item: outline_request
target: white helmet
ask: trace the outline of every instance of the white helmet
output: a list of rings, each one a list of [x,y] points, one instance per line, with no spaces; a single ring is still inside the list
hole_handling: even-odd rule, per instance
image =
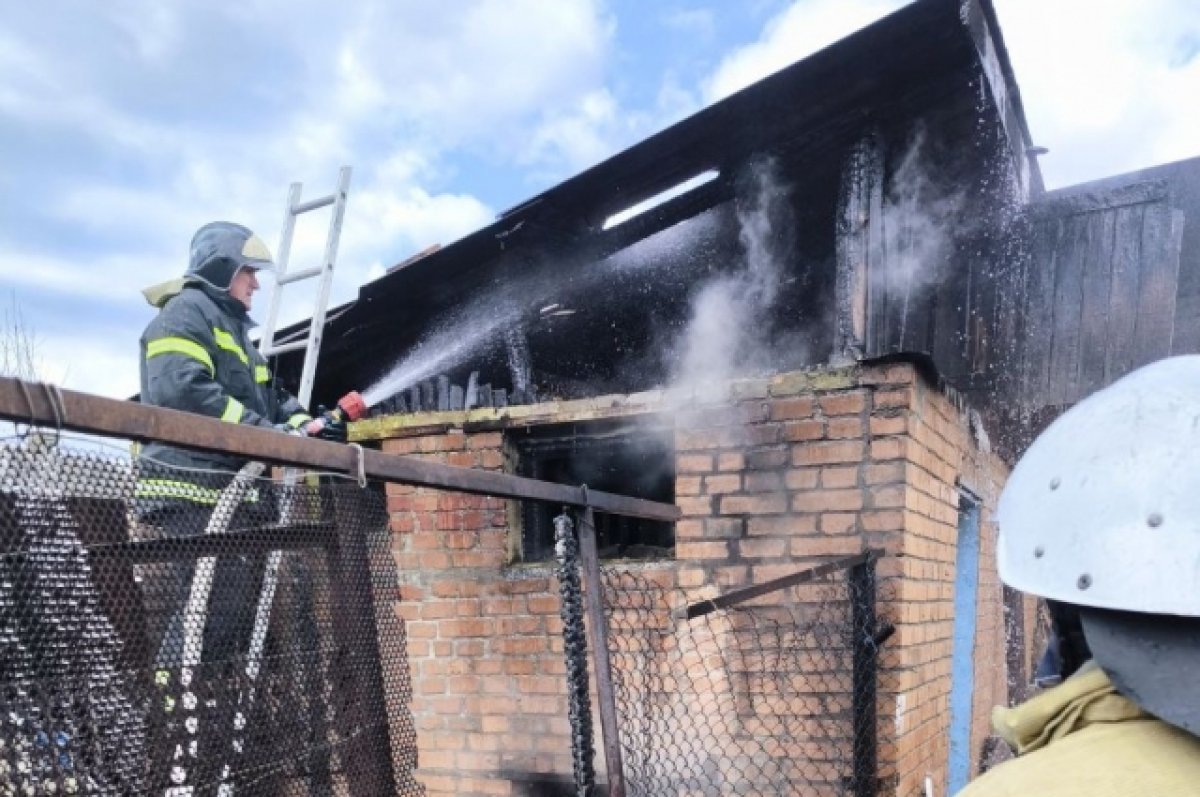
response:
[[[1200,695],[1200,668],[1194,664],[1200,651],[1200,543],[1200,356],[1179,356],[1144,366],[1069,409],[1037,438],[1013,470],[999,502],[998,570],[1003,581],[1016,589],[1078,607],[1091,654],[1123,693],[1169,722],[1200,735],[1200,699],[1186,695]]]
[[[1139,369],[1071,408],[1035,440],[1013,471],[999,502],[998,568],[1003,582],[1023,591],[1075,605],[1149,613],[1200,616],[1200,356],[1182,356],[1163,360]]]

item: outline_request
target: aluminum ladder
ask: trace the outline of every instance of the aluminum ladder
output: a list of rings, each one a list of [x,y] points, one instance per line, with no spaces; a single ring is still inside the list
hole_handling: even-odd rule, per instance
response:
[[[264,332],[259,344],[260,352],[267,357],[305,348],[305,353],[299,390],[296,396],[302,406],[311,411],[310,405],[340,236],[351,175],[351,167],[345,166],[340,169],[337,188],[333,194],[301,203],[302,183],[291,183],[276,261],[276,287],[273,293]],[[247,655],[245,672],[250,682],[246,706],[247,712],[255,698],[274,598],[278,583],[283,554],[281,550],[272,550],[267,557]],[[318,276],[321,281],[307,336],[303,339],[275,345],[274,341],[284,286]],[[301,214],[331,206],[333,210],[322,262],[317,266],[292,272],[287,271],[296,220]],[[227,764],[222,767],[217,793],[218,797],[233,797],[235,791],[228,781],[233,769]],[[235,716],[232,745],[239,753],[245,743],[242,734],[247,718],[239,711]],[[297,508],[285,491],[280,517],[281,524],[288,524]],[[304,471],[289,468],[285,471],[284,484],[289,487],[298,483]]]
[[[333,194],[301,203],[302,183],[291,183],[277,255],[276,268],[276,286],[273,292],[264,331],[259,345],[260,351],[267,358],[304,348],[305,352],[299,389],[296,396],[301,405],[309,409],[331,288],[334,265],[340,238],[351,175],[351,167],[343,166],[340,170],[337,188]],[[274,341],[284,286],[317,277],[321,280],[306,339],[275,345]],[[302,214],[320,209],[332,205],[333,209],[322,262],[316,266],[291,272],[287,270],[297,217]]]

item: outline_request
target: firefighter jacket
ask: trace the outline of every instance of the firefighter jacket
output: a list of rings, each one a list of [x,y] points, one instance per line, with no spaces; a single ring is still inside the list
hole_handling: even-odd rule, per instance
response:
[[[269,427],[285,424],[295,429],[311,418],[294,397],[275,384],[264,357],[251,345],[248,335],[254,324],[242,304],[225,293],[203,285],[189,284],[167,303],[141,336],[141,402],[201,414],[227,422]],[[215,488],[229,479],[194,478],[176,468],[236,472],[246,461],[234,456],[188,451],[155,442],[147,445],[142,452],[142,474],[159,466],[169,466],[171,473],[156,473],[162,478],[142,478],[138,488],[139,498],[182,498],[215,504]]]
[[[1147,797],[1200,795],[1200,739],[1149,715],[1117,691],[1105,673],[1091,661],[1070,679],[1013,709],[995,709],[992,726],[1018,752],[1018,757],[987,772],[958,793],[958,797]]]

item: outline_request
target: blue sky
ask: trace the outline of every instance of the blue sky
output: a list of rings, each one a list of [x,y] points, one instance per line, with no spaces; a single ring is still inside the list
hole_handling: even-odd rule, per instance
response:
[[[334,292],[335,301],[351,298],[360,284],[430,243],[447,243],[488,222],[496,213],[903,5],[899,0],[727,0],[459,0],[453,3],[376,0],[339,4],[309,0],[52,1],[8,4],[0,36],[0,307],[10,314],[14,304],[36,336],[42,377],[71,387],[121,397],[137,390],[137,336],[152,315],[139,290],[183,271],[190,234],[206,221],[224,217],[251,225],[274,247],[289,182],[303,181],[307,196],[330,191],[342,163],[355,167]],[[1200,3],[1187,0],[995,0],[1035,138],[1052,151],[1042,161],[1049,185],[1063,185],[1200,154]],[[311,262],[322,245],[326,220],[322,216],[300,227],[293,263]],[[310,299],[302,287],[290,292],[286,316],[301,318]],[[265,315],[266,293],[257,296],[257,316]]]

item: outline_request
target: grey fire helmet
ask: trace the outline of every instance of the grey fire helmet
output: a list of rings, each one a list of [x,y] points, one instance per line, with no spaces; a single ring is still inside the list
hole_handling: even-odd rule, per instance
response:
[[[189,265],[184,279],[188,281],[199,281],[219,290],[228,290],[234,276],[241,267],[249,267],[259,270],[274,271],[275,267],[270,251],[264,242],[248,228],[235,223],[219,221],[204,225],[195,234],[191,242]]]
[[[1016,465],[999,502],[998,568],[1002,580],[1011,587],[1077,608],[1090,653],[1120,691],[1153,715],[1200,736],[1200,356],[1189,355],[1165,359],[1138,369],[1071,408],[1039,436]]]

